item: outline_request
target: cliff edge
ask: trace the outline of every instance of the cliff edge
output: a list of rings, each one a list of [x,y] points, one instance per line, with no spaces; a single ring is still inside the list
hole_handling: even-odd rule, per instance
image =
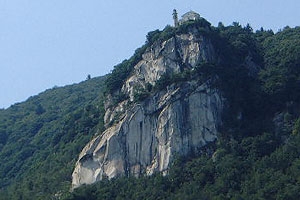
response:
[[[106,130],[87,144],[80,154],[73,173],[72,187],[76,188],[83,184],[90,184],[100,180],[104,177],[111,178],[122,175],[131,175],[138,176],[142,174],[150,175],[155,172],[167,173],[168,168],[173,159],[177,156],[184,156],[192,152],[196,152],[205,145],[216,140],[218,135],[218,128],[222,123],[221,117],[224,105],[224,99],[218,89],[211,87],[214,78],[200,79],[194,79],[171,83],[160,89],[149,90],[148,88],[156,88],[158,82],[167,77],[185,73],[193,73],[200,63],[215,63],[218,59],[215,50],[209,38],[204,36],[196,27],[192,27],[187,33],[176,34],[166,40],[158,40],[149,46],[142,55],[142,59],[136,64],[120,89],[107,97],[105,117]],[[117,93],[127,97],[115,104],[112,99]],[[142,92],[147,91],[143,98],[136,98]]]

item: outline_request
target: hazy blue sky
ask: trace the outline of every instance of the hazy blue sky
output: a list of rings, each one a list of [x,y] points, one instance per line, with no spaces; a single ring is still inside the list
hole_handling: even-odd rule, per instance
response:
[[[300,0],[181,0],[138,0],[116,1],[90,0],[0,0],[0,108],[7,107],[16,102],[24,101],[29,97],[54,86],[62,86],[83,81],[89,73],[93,77],[107,74],[112,70],[114,65],[131,56],[136,48],[140,47],[145,41],[146,34],[150,31],[163,28],[168,24],[172,24],[172,9],[176,8],[180,16],[188,11],[193,10],[199,13],[214,25],[221,21],[227,26],[235,20],[245,26],[248,21],[255,30],[262,27],[276,31],[287,25],[294,27],[299,25],[300,13]]]

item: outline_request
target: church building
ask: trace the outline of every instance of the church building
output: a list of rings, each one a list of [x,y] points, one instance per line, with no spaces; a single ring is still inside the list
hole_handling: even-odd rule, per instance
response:
[[[184,14],[180,20],[178,20],[178,15],[176,9],[174,9],[173,12],[174,26],[177,27],[185,22],[189,21],[193,21],[201,19],[200,18],[200,14],[197,13],[193,11],[190,11]]]

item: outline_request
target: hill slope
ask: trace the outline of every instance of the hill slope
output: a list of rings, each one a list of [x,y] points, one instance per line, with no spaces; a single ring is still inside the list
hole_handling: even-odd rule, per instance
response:
[[[0,189],[0,199],[50,199],[64,197],[68,199],[156,199],[231,199],[235,198],[246,199],[297,199],[300,182],[299,162],[300,128],[299,110],[300,106],[299,93],[300,67],[300,28],[287,28],[275,34],[271,31],[260,30],[254,34],[250,26],[242,27],[237,23],[226,27],[220,23],[218,27],[211,26],[205,19],[198,21],[190,21],[175,29],[168,26],[162,31],[158,30],[148,33],[146,44],[135,52],[134,56],[117,66],[109,76],[92,79],[79,84],[48,90],[21,103],[0,111]],[[168,171],[169,176],[163,177],[159,172],[150,177],[112,179],[111,181],[106,180],[90,186],[79,187],[73,193],[67,194],[71,184],[71,175],[80,151],[95,136],[101,135],[106,121],[106,128],[118,123],[123,115],[114,115],[104,120],[104,99],[109,103],[106,108],[114,108],[123,101],[134,100],[128,106],[140,104],[155,94],[165,91],[183,87],[185,83],[191,82],[200,84],[213,79],[210,89],[218,90],[220,95],[225,99],[222,123],[218,128],[217,141],[211,143],[198,151],[190,151],[184,158],[172,159],[173,166]],[[206,37],[210,39],[216,55],[213,59],[198,63],[193,67],[188,66],[186,70],[181,70],[182,63],[178,64],[178,71],[173,73],[166,72],[149,84],[137,81],[142,87],[124,95],[119,90],[134,73],[135,67],[142,59],[147,49],[155,44],[161,44],[179,35],[193,35],[196,27],[196,37]],[[188,65],[192,59],[187,57]]]
[[[300,173],[299,169],[300,155],[300,100],[299,96],[300,64],[299,44],[300,40],[300,27],[292,28],[287,27],[282,31],[275,34],[271,31],[260,30],[253,34],[251,27],[242,27],[235,22],[232,26],[225,27],[221,24],[209,34],[217,34],[217,38],[215,45],[221,47],[221,65],[204,65],[198,76],[204,73],[206,77],[213,75],[218,75],[218,80],[214,86],[221,90],[226,99],[228,108],[223,116],[223,125],[219,131],[217,142],[207,146],[199,152],[192,152],[188,155],[174,160],[167,177],[159,173],[150,177],[144,176],[137,178],[132,177],[104,180],[89,186],[81,186],[65,199],[82,199],[86,198],[93,199],[298,199],[300,188]],[[162,83],[162,89],[177,82],[186,81],[186,79],[170,77]],[[245,65],[250,55],[259,68],[254,65]]]
[[[93,185],[79,188],[66,199],[86,198],[95,199],[217,199],[297,199],[299,195],[299,147],[300,143],[299,126],[299,107],[300,103],[299,94],[299,84],[300,72],[298,44],[300,40],[299,27],[293,28],[287,28],[276,34],[271,31],[260,30],[253,34],[250,26],[242,27],[237,23],[227,27],[220,25],[216,28],[204,29],[196,23],[191,22],[183,28],[183,33],[176,29],[174,38],[184,33],[192,35],[197,32],[194,28],[203,31],[200,35],[209,36],[219,57],[217,62],[203,62],[192,71],[184,70],[179,73],[170,72],[155,83],[159,85],[158,95],[155,89],[144,90],[136,95],[131,95],[131,89],[127,90],[129,98],[133,100],[147,109],[147,104],[153,97],[157,97],[166,90],[170,91],[178,89],[182,84],[188,91],[188,86],[184,84],[196,79],[201,86],[203,80],[210,80],[215,77],[213,84],[209,87],[219,89],[226,100],[224,112],[222,116],[223,125],[219,129],[217,142],[206,145],[198,151],[192,151],[183,158],[175,159],[166,177],[159,173],[151,177],[129,178],[118,178],[109,181],[105,179]],[[127,87],[144,84],[141,80],[133,78],[135,73],[139,70],[145,73],[146,69],[140,70],[138,62],[127,79],[123,80],[122,90]],[[162,32],[153,33],[157,40],[163,35],[171,32],[169,27]],[[167,137],[171,138],[170,134],[176,132],[176,128],[181,122],[175,120],[177,124],[171,125],[172,130]],[[92,160],[98,163],[97,156],[101,157],[101,153],[95,151],[92,155]],[[83,166],[88,167],[89,160],[79,160]],[[133,134],[121,128],[119,134]],[[176,103],[176,97],[180,99],[180,95],[176,93],[171,99]],[[169,38],[164,38],[161,46],[167,44]],[[117,103],[124,106],[124,98]],[[173,123],[170,119],[165,128]],[[96,150],[102,146],[100,141],[100,145],[92,143],[97,146]],[[135,175],[134,171],[129,171],[129,175]],[[141,168],[143,167],[143,161],[139,161]],[[188,117],[189,123],[197,118],[192,119]],[[173,112],[173,116],[178,116],[177,112]],[[80,156],[85,155],[85,149]],[[123,91],[119,91],[114,94],[119,94]],[[181,143],[180,139],[176,139],[177,142]],[[162,108],[159,112],[167,110]],[[146,116],[152,115],[150,111]],[[150,49],[156,49],[152,45]],[[143,77],[142,73],[137,77]],[[157,88],[154,84],[151,88]],[[190,97],[184,96],[185,100]],[[166,53],[161,54],[168,57]],[[108,149],[106,155],[110,154]],[[201,88],[206,92],[206,88]],[[202,104],[208,108],[207,104]],[[198,116],[202,115],[201,111]]]
[[[44,199],[50,198],[53,194],[69,190],[72,170],[77,156],[85,144],[96,134],[98,129],[102,129],[103,113],[103,105],[102,96],[105,77],[100,77],[85,81],[81,83],[63,87],[50,89],[36,96],[31,97],[26,101],[22,103],[16,104],[5,110],[0,110],[0,157],[1,161],[0,170],[1,181],[0,185],[1,191],[0,199],[35,199],[39,198]]]

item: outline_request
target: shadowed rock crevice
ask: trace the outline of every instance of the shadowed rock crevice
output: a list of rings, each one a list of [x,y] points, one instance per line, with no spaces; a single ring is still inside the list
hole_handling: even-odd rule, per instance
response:
[[[189,33],[177,35],[165,41],[155,43],[147,49],[143,55],[143,59],[136,64],[133,71],[118,92],[125,94],[128,98],[115,105],[108,99],[106,103],[105,123],[107,128],[103,133],[95,138],[82,150],[73,173],[73,189],[83,184],[91,184],[105,177],[111,178],[121,175],[131,175],[138,176],[144,173],[150,175],[156,172],[167,173],[170,164],[176,155],[186,155],[192,152],[196,152],[207,144],[216,140],[218,133],[217,127],[221,125],[221,117],[224,105],[224,99],[219,90],[210,86],[210,81],[187,80],[178,84],[174,83],[161,90],[152,92],[143,100],[136,103],[134,95],[136,88],[146,88],[147,84],[154,86],[159,79],[166,73],[172,74],[180,73],[186,70],[191,70],[201,63],[206,62],[213,62],[217,59],[210,39],[204,37],[195,30]]]

